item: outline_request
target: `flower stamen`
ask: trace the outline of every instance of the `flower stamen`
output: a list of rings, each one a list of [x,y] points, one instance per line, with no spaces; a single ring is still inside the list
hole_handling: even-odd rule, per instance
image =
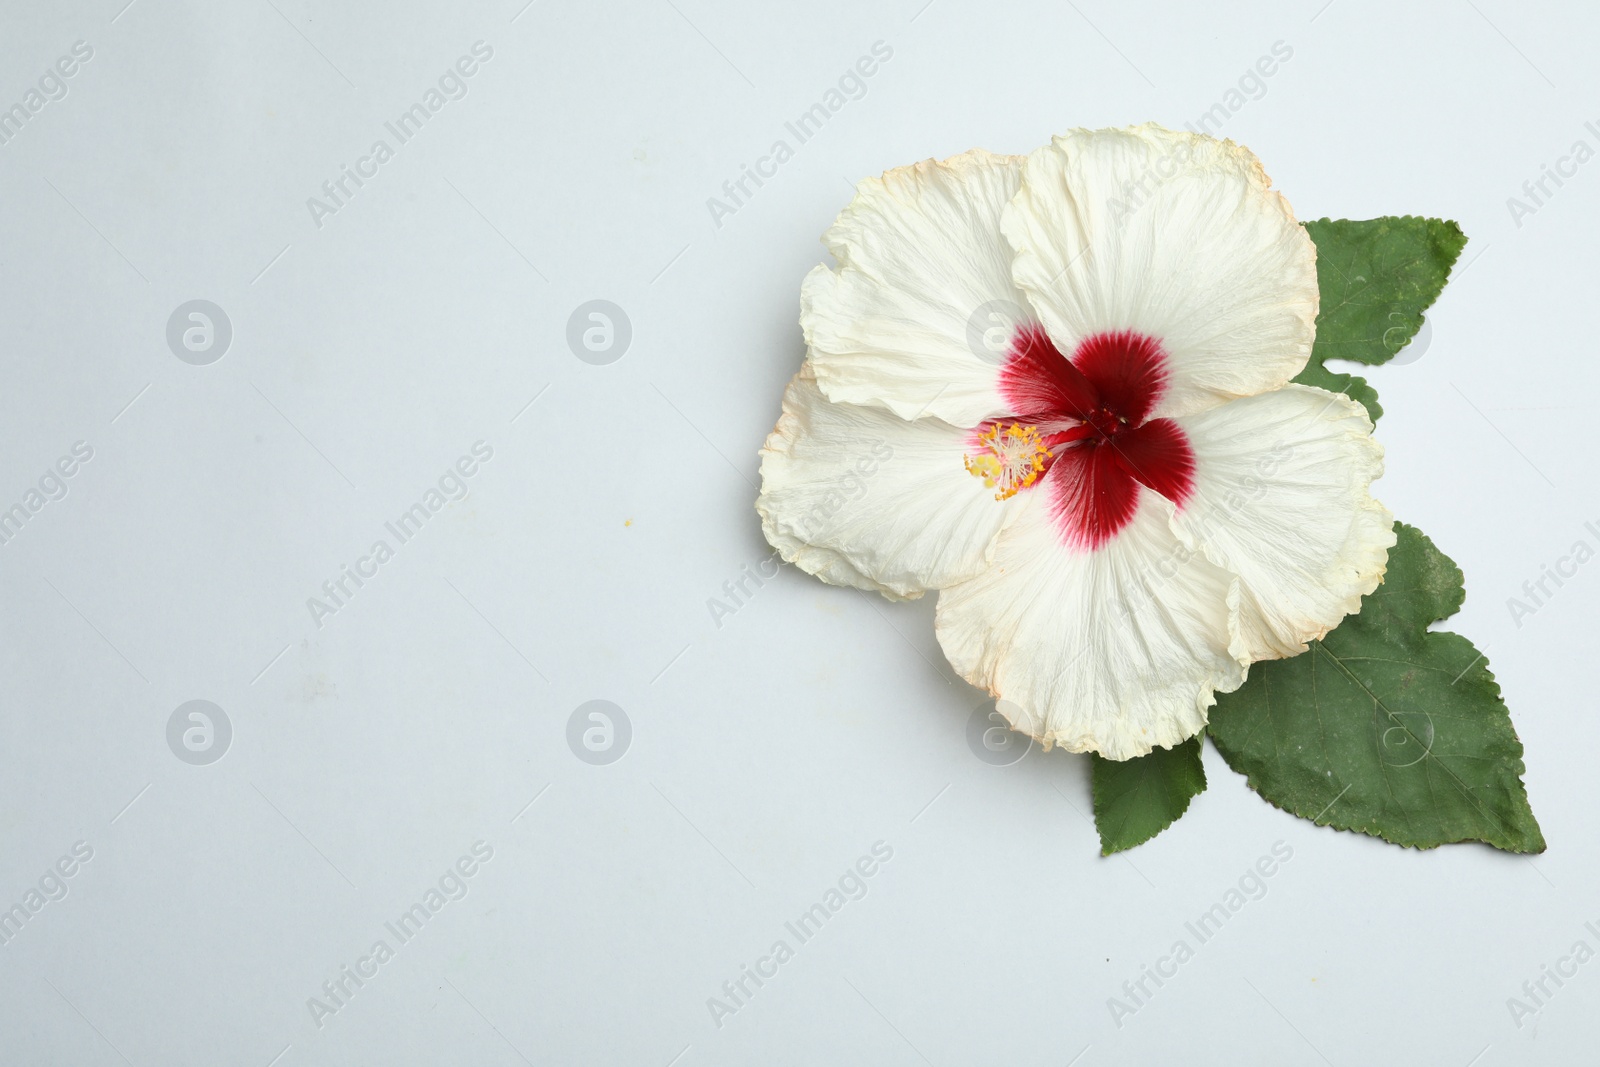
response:
[[[978,434],[978,454],[964,456],[965,469],[971,474],[982,478],[986,487],[996,489],[995,500],[1005,500],[1033,484],[1045,469],[1049,452],[1037,426],[1014,423],[1006,424],[997,422]]]

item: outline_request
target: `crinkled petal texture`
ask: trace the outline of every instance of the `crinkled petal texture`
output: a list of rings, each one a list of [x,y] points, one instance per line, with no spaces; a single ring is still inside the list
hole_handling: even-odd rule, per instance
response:
[[[1130,330],[1160,339],[1166,354],[1167,385],[1153,413],[1156,418],[1194,412],[1281,386],[1304,368],[1312,346],[1319,301],[1314,245],[1250,151],[1233,143],[1149,125],[1121,130],[1073,131],[1027,157],[1018,194],[1002,213],[1002,230],[1015,250],[1013,275],[1061,352],[1072,352],[1082,340],[1105,332]]]
[[[908,599],[981,573],[992,557],[994,541],[1020,503],[1015,499],[1002,502],[962,465],[969,433],[934,417],[909,421],[881,408],[830,402],[819,390],[810,364],[788,386],[779,423],[761,451],[762,489],[756,505],[767,538],[787,560],[829,582],[882,593],[894,599]]]
[[[1382,474],[1383,454],[1365,409],[1350,398],[1313,387],[1293,385],[1174,420],[1186,432],[1196,457],[1194,493],[1173,518],[1173,531],[1188,548],[1198,550],[1242,581],[1240,634],[1250,661],[1287,657],[1305,651],[1307,640],[1321,638],[1378,586],[1385,572],[1388,552],[1395,542],[1392,513],[1370,495],[1370,484]]]
[[[1169,526],[1170,505],[1153,494],[1143,494],[1137,515],[1109,542],[1095,552],[1065,551],[1045,498],[1036,495],[999,539],[993,564],[976,578],[941,591],[936,612],[936,634],[949,661],[967,680],[1008,701],[1013,726],[1047,744],[1123,760],[1177,744],[1201,730],[1216,691],[1230,692],[1243,682],[1247,663],[1236,648],[1237,579],[1180,543]]]
[[[945,161],[926,161],[861,181],[855,198],[823,237],[839,267],[816,266],[803,282],[801,323],[820,389],[832,400],[885,407],[908,420],[927,414],[967,428],[1004,409],[995,384],[1010,330],[1028,317],[1027,304],[1012,282],[1012,252],[1000,232],[1000,215],[1019,187],[1022,159],[975,150]]]

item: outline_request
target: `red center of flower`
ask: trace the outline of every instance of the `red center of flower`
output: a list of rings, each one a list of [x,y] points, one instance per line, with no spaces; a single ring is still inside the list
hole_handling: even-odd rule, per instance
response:
[[[1194,455],[1184,432],[1170,419],[1149,417],[1167,384],[1166,357],[1158,339],[1130,331],[1100,333],[1081,341],[1069,360],[1056,348],[1040,325],[1032,324],[1018,328],[999,378],[999,390],[1014,415],[988,421],[974,430],[966,468],[996,490],[1000,500],[1042,481],[1065,543],[1091,550],[1104,544],[1133,518],[1146,488],[1181,506],[1193,491]]]

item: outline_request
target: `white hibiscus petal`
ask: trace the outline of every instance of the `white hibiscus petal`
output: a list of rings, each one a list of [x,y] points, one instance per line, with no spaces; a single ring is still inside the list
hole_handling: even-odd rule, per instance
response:
[[[830,402],[820,391],[809,363],[787,387],[781,419],[762,450],[762,490],[756,505],[768,540],[791,562],[827,581],[907,599],[970,577],[988,565],[996,536],[1019,505],[1016,497],[1001,503],[981,479],[968,474],[962,462],[970,432],[933,417],[909,421],[880,408]]]
[[[1217,691],[1230,692],[1243,682],[1246,667],[1236,640],[1238,580],[1179,543],[1166,520],[1171,507],[1153,493],[1143,493],[1138,514],[1111,541],[1091,553],[1066,549],[1042,493],[1020,512],[998,541],[993,565],[973,579],[941,591],[936,613],[937,636],[950,662],[971,683],[1002,699],[1015,727],[1046,743],[1121,760],[1180,743],[1200,730]]]
[[[1345,396],[1309,386],[1293,385],[1175,420],[1187,433],[1196,458],[1194,493],[1171,519],[1177,537],[1241,579],[1241,634],[1251,660],[1293,656],[1336,626],[1380,583],[1394,539],[1392,514],[1370,495],[1370,484],[1382,474],[1383,455],[1364,407]]]
[[[1248,148],[1149,124],[1137,128],[1070,132],[1028,156],[1020,191],[1003,214],[1002,229],[1016,252],[1013,273],[1058,347],[1069,355],[1084,338],[1108,331],[1133,330],[1159,339],[1167,353],[1168,384],[1153,417],[1191,413],[1280,386],[1304,368],[1311,349],[1319,300],[1314,245]]]
[[[905,601],[919,598],[923,594],[919,591],[903,595],[863,574],[843,555],[835,550],[813,546],[769,526],[764,520],[763,525],[767,538],[777,549],[782,558],[828,584],[878,593],[892,601]]]
[[[929,414],[961,426],[972,426],[1003,409],[995,381],[1014,327],[1031,313],[1011,278],[1011,251],[1000,234],[1000,213],[1019,186],[1022,158],[974,150],[945,161],[925,161],[861,181],[856,196],[823,237],[839,264],[837,270],[818,265],[803,282],[801,323],[821,390],[833,400],[885,407],[907,420]]]

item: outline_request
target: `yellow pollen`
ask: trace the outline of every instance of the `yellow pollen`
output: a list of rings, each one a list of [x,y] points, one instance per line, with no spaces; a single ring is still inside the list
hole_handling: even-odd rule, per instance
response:
[[[998,422],[979,434],[980,450],[977,455],[964,456],[965,469],[971,474],[982,478],[986,487],[996,489],[995,499],[1000,500],[1011,498],[1020,490],[1033,484],[1044,469],[1048,451],[1036,426],[1013,423],[1007,425]]]

